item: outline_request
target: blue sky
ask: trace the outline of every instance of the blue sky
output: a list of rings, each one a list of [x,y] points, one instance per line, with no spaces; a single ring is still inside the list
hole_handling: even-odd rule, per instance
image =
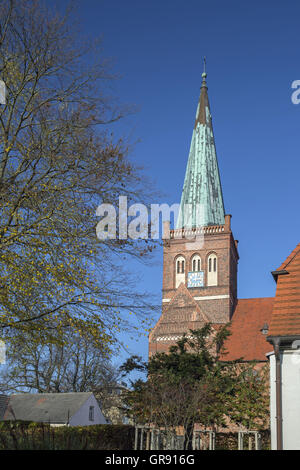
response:
[[[238,289],[240,298],[274,296],[275,285],[270,272],[278,267],[300,240],[299,199],[299,181],[300,105],[291,104],[292,82],[300,78],[299,20],[300,16],[300,3],[295,1],[276,2],[267,0],[250,2],[214,0],[207,1],[193,0],[78,0],[76,16],[83,33],[92,37],[103,36],[103,54],[114,61],[114,70],[123,77],[114,85],[114,92],[122,102],[137,105],[139,111],[119,124],[119,129],[133,141],[140,140],[133,152],[133,158],[142,165],[156,188],[165,194],[163,200],[153,202],[179,203],[183,183],[194,119],[200,88],[203,56],[207,57],[208,88],[226,212],[232,214],[232,227],[235,238],[239,240],[239,266]],[[132,269],[138,269],[141,275],[141,288],[153,293],[154,298],[160,298],[162,279],[162,253],[159,249],[153,266],[148,267],[132,265]],[[127,341],[130,351],[147,356],[147,338],[140,338],[137,342]],[[59,7],[68,3],[60,0]]]

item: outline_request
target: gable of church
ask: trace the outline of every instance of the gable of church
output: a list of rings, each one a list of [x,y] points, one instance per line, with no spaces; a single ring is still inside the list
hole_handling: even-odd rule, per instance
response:
[[[182,283],[176,291],[174,295],[157,324],[152,331],[151,338],[153,340],[170,340],[174,341],[174,337],[176,337],[175,341],[181,338],[184,333],[188,333],[190,329],[199,329],[209,322],[208,318],[191,295],[185,285]]]

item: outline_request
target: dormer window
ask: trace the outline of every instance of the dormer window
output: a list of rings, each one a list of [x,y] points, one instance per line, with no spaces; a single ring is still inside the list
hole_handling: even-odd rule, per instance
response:
[[[267,335],[269,330],[269,327],[267,323],[265,323],[261,329],[260,331],[261,331],[263,335]]]

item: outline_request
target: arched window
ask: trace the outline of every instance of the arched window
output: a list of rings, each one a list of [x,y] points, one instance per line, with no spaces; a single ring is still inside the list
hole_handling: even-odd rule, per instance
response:
[[[194,255],[192,259],[192,270],[193,272],[197,272],[201,271],[201,259],[199,255]]]
[[[177,288],[182,282],[185,283],[185,258],[182,256],[178,256],[176,259],[176,265],[175,263],[176,268],[175,279],[175,287]]]
[[[218,270],[217,261],[217,256],[215,253],[211,253],[208,258],[208,264],[207,281],[207,285],[209,286],[213,286],[217,285],[218,281],[217,270]]]

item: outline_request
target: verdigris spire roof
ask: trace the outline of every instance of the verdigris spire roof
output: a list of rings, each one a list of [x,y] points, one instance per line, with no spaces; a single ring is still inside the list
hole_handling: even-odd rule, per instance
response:
[[[225,215],[222,191],[215,146],[211,116],[207,91],[206,76],[205,68],[202,77],[202,83],[200,95],[193,132],[183,188],[179,213],[177,224],[177,228],[187,228],[212,225],[221,225],[225,223],[224,219]]]

